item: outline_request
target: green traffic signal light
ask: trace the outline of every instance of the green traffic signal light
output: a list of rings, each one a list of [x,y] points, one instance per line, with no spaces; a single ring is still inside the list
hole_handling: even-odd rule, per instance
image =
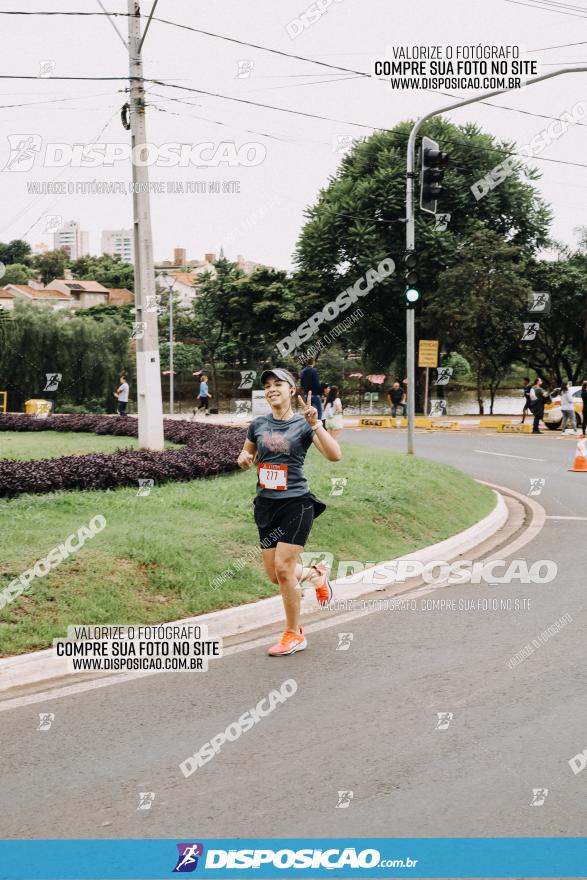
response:
[[[421,294],[416,288],[412,287],[408,287],[405,292],[405,296],[406,304],[407,308],[415,308],[416,304],[420,299]]]

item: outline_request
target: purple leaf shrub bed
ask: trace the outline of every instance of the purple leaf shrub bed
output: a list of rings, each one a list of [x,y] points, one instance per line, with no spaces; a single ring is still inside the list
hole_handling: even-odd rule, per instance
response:
[[[237,469],[236,461],[245,437],[244,429],[164,419],[164,435],[166,440],[185,445],[180,449],[170,449],[160,452],[123,450],[113,453],[94,453],[46,459],[19,461],[0,458],[0,497],[10,497],[25,493],[44,493],[62,490],[112,489],[124,486],[138,486],[138,479],[153,479],[156,484],[172,481],[184,481],[233,471]],[[37,419],[21,414],[0,414],[0,431],[44,431],[49,430],[138,437],[138,420],[128,417],[89,415],[58,415]]]

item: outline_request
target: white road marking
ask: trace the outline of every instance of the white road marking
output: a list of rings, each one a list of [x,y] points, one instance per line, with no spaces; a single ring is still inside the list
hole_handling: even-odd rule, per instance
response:
[[[547,514],[546,519],[549,520],[564,520],[583,521],[587,521],[587,516],[548,516]]]
[[[534,458],[521,456],[502,453],[476,449],[472,451],[479,453],[511,458],[525,460],[541,462],[545,462],[547,460],[540,458]]]

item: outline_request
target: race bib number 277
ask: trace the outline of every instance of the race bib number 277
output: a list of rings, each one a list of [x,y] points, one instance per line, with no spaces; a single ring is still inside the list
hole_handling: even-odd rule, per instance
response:
[[[287,490],[288,465],[278,464],[270,464],[260,463],[258,466],[258,476],[259,484],[262,489],[275,490]]]

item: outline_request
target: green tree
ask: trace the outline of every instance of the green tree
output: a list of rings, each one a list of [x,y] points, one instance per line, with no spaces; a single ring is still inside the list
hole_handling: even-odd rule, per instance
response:
[[[174,342],[174,370],[176,373],[187,372],[192,373],[201,366],[203,357],[202,348],[196,345],[189,345],[179,342]],[[160,352],[161,368],[168,371],[170,364],[169,354],[170,350],[170,345],[168,341],[160,342],[159,348]]]
[[[490,414],[493,410],[495,394],[513,362],[519,357],[524,345],[531,345],[521,341],[524,332],[523,323],[531,289],[529,283],[523,278],[525,263],[521,248],[502,239],[500,235],[488,229],[478,228],[458,252],[458,262],[440,274],[437,291],[429,297],[428,318],[434,324],[444,343],[443,348],[450,352],[456,350],[468,360],[475,380],[480,415],[484,413],[483,390],[488,387],[490,397]]]
[[[441,366],[452,368],[451,382],[457,382],[464,381],[470,378],[471,374],[471,368],[469,363],[462,355],[457,352],[453,352],[449,355],[445,356],[441,359]]]
[[[96,402],[105,409],[113,412],[115,404],[113,394],[121,371],[126,370],[129,376],[135,375],[129,348],[130,335],[126,326],[112,320],[94,321],[67,310],[55,311],[48,307],[18,302],[0,334],[0,388],[9,392],[10,407],[21,410],[25,400],[32,397],[46,397],[55,399],[57,403],[94,406]],[[56,392],[44,391],[47,373],[63,375]]]
[[[16,239],[8,243],[0,243],[0,261],[6,265],[11,264],[30,264],[31,260],[31,247],[29,243],[23,240]]]
[[[33,263],[34,267],[38,273],[41,281],[44,285],[48,285],[52,280],[58,279],[62,279],[68,262],[68,251],[64,248],[37,255],[33,258]]]
[[[192,313],[191,330],[195,335],[197,341],[202,347],[203,354],[211,366],[214,388],[219,389],[217,372],[220,361],[236,362],[238,352],[238,340],[233,339],[231,328],[235,318],[230,314],[230,302],[234,305],[240,291],[239,285],[244,275],[235,263],[222,259],[215,263],[216,276],[209,272],[205,274],[197,289],[197,296],[192,305]]]
[[[527,320],[534,320],[540,325],[537,335],[528,351],[527,362],[533,370],[560,386],[562,381],[568,381],[573,385],[581,383],[587,364],[587,254],[580,249],[565,258],[554,261],[537,261],[529,264],[528,277],[535,292],[549,292],[551,299],[550,312],[546,314],[534,313],[528,315]]]
[[[25,265],[18,263],[6,265],[6,270],[4,274],[0,279],[0,284],[4,286],[11,283],[14,284],[27,284],[31,276],[31,268]]]
[[[296,326],[300,320],[292,306],[293,295],[291,279],[285,271],[262,267],[258,267],[250,276],[240,278],[238,284],[234,286],[227,300],[228,316],[228,330],[237,345],[236,357],[239,364],[250,366],[269,360],[274,360],[277,355],[276,343],[290,328],[290,319]]]
[[[99,257],[89,255],[82,257],[70,263],[70,268],[73,276],[80,280],[94,280],[110,288],[126,288],[134,292],[134,268],[132,264],[123,262],[119,256],[103,255]]]
[[[307,219],[297,244],[297,260],[300,267],[321,274],[327,285],[330,299],[385,257],[393,258],[397,267],[395,275],[378,285],[361,302],[365,315],[353,335],[368,350],[372,365],[383,369],[405,349],[404,283],[402,261],[405,244],[405,161],[407,140],[412,122],[402,122],[389,132],[379,132],[360,142],[345,156],[337,173],[320,193],[316,202],[306,213]],[[435,231],[432,218],[417,210],[416,237],[423,301],[421,320],[424,327],[432,329],[427,312],[428,297],[437,287],[439,275],[457,261],[459,249],[479,221],[529,254],[545,243],[550,211],[531,184],[539,174],[515,164],[512,175],[478,202],[470,187],[516,147],[510,143],[501,143],[472,124],[457,126],[440,117],[424,123],[421,132],[437,140],[450,155],[450,164],[444,180],[446,191],[441,204],[442,210],[452,213],[449,228],[444,232]],[[305,312],[305,302],[297,305]]]
[[[75,313],[81,317],[98,321],[102,321],[108,319],[126,325],[129,329],[129,334],[135,320],[134,305],[130,304],[116,305],[112,304],[104,305],[98,305],[85,309],[80,309]]]

